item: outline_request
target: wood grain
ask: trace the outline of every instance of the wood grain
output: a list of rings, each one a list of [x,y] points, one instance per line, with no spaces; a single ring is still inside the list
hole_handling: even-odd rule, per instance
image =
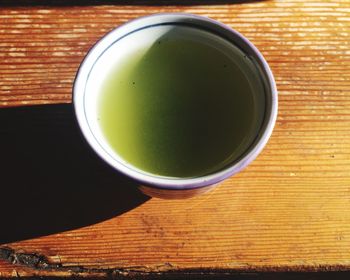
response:
[[[212,17],[234,28],[250,39],[261,51],[270,65],[275,76],[279,93],[279,115],[273,135],[266,148],[256,161],[238,175],[231,178],[211,193],[184,201],[169,201],[152,199],[126,213],[93,225],[37,238],[1,245],[0,276],[65,275],[104,275],[184,270],[191,271],[199,270],[222,271],[329,270],[350,269],[350,2],[346,0],[288,0],[284,1],[261,1],[237,4],[179,5],[133,5],[61,7],[1,7],[0,15],[0,103],[2,107],[55,103],[70,103],[73,80],[79,64],[90,47],[104,34],[116,26],[140,16],[160,12],[188,12]],[[27,254],[41,257],[43,264],[22,262],[15,254]]]

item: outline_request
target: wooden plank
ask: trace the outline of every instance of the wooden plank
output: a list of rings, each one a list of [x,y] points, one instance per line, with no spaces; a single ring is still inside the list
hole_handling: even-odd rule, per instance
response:
[[[231,26],[249,38],[261,51],[269,63],[276,78],[280,101],[279,114],[275,130],[266,148],[256,161],[238,175],[231,178],[210,194],[183,201],[148,200],[133,191],[127,196],[131,183],[125,179],[117,180],[109,169],[92,156],[77,134],[70,104],[43,108],[33,107],[1,110],[1,124],[2,172],[0,215],[1,228],[0,239],[0,276],[8,277],[15,276],[49,275],[54,276],[134,273],[151,273],[170,271],[226,271],[327,270],[350,269],[350,20],[350,2],[346,0],[288,0],[284,1],[260,1],[237,4],[203,5],[129,5],[0,7],[0,107],[71,102],[72,83],[77,69],[86,52],[101,36],[115,27],[133,18],[157,12],[186,12],[209,16]],[[50,162],[50,153],[54,149],[55,162]],[[131,203],[123,205],[123,199]]]

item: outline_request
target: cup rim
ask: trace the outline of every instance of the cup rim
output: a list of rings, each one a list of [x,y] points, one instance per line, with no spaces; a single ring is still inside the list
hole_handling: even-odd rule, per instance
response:
[[[134,19],[114,29],[102,37],[89,51],[80,65],[75,78],[73,88],[73,102],[77,121],[82,132],[86,140],[99,157],[115,169],[120,172],[134,179],[142,184],[162,189],[182,190],[187,189],[194,189],[216,184],[239,172],[255,159],[262,150],[270,137],[277,118],[278,100],[276,84],[271,70],[263,56],[255,46],[250,41],[237,31],[222,23],[207,17],[186,13],[159,13],[145,16]],[[124,32],[126,36],[130,32],[130,28],[135,29],[165,22],[170,23],[176,23],[179,19],[191,21],[199,26],[198,22],[209,24],[214,29],[220,29],[231,34],[235,38],[239,38],[254,55],[256,60],[260,61],[261,70],[265,76],[269,91],[265,93],[270,95],[270,110],[265,112],[265,116],[258,140],[254,141],[250,147],[242,154],[240,158],[223,169],[217,171],[210,174],[193,178],[175,178],[158,176],[144,173],[140,173],[135,170],[129,168],[110,156],[101,146],[95,138],[93,133],[90,129],[85,114],[84,102],[85,86],[88,80],[89,73],[100,56],[112,43],[121,38]],[[217,35],[222,36],[218,31]]]

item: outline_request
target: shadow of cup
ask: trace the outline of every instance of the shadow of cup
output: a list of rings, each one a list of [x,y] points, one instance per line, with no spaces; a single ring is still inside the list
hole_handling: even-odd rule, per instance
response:
[[[77,126],[72,106],[68,104],[50,105],[0,109],[1,184],[0,213],[0,244],[56,233],[89,225],[114,217],[135,208],[149,199],[138,190],[135,182],[113,170],[97,157],[84,141]]]

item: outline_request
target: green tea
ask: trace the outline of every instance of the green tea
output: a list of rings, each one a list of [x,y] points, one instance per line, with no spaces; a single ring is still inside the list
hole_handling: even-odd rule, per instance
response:
[[[182,178],[188,178],[206,175],[219,170],[238,159],[254,140],[261,125],[264,112],[264,93],[257,69],[251,60],[241,51],[231,43],[207,31],[179,25],[169,29],[151,42],[140,47],[130,46],[129,54],[118,60],[107,74],[99,90],[98,119],[103,134],[106,140],[121,160],[141,171],[160,176]]]

